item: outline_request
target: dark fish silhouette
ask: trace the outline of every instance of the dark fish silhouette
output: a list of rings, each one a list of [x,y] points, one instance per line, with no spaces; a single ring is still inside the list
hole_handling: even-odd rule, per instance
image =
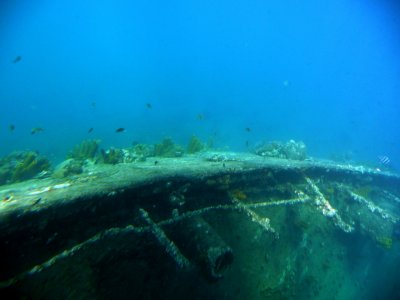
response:
[[[246,132],[251,132],[251,128],[247,127],[245,129]]]
[[[146,102],[146,106],[149,110],[150,109],[152,108],[152,104],[148,102],[147,104]]]
[[[15,125],[11,124],[9,126],[9,131],[12,132],[15,130]]]
[[[88,133],[91,134],[89,133],[93,132],[94,128],[89,128]]]
[[[22,56],[16,56],[13,61],[14,64],[20,62],[22,60]]]
[[[202,114],[198,114],[196,118],[198,120],[204,120],[204,115]]]
[[[115,131],[115,132],[120,133],[125,132],[125,128],[124,128],[120,127],[122,128],[117,128]]]
[[[44,129],[40,127],[36,127],[31,129],[31,134],[33,135],[37,133],[45,131],[44,130]]]

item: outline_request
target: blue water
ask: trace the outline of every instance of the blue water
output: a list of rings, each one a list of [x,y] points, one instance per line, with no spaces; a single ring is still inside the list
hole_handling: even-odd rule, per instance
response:
[[[388,155],[394,167],[400,165],[400,80],[400,10],[397,1],[284,1],[91,1],[85,0],[53,1],[3,0],[0,5],[0,100],[1,108],[0,131],[0,156],[15,150],[34,149],[59,162],[74,145],[88,138],[100,138],[103,146],[129,147],[133,141],[155,143],[166,135],[183,144],[194,134],[205,140],[213,136],[217,148],[226,146],[235,151],[246,151],[246,142],[296,139],[306,143],[310,155],[320,157],[350,155],[352,160],[378,163],[377,155]],[[31,136],[32,127],[43,127],[45,131]],[[126,127],[126,133],[115,134],[116,127]],[[21,61],[12,63],[16,56],[21,56]],[[9,124],[15,125],[15,130],[10,133]],[[95,130],[88,135],[91,126]],[[145,107],[150,102],[153,108]]]

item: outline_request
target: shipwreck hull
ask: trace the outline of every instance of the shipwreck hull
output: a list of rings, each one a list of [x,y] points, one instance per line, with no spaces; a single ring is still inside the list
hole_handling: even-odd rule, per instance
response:
[[[214,299],[341,299],[341,293],[365,299],[365,295],[387,299],[400,293],[396,270],[400,265],[399,249],[400,227],[400,176],[359,166],[344,165],[320,161],[295,161],[265,158],[249,154],[221,153],[205,153],[193,157],[148,159],[141,163],[89,166],[82,175],[61,179],[40,179],[0,187],[1,204],[0,209],[0,295],[43,299],[80,297],[84,299],[181,298],[192,297]]]

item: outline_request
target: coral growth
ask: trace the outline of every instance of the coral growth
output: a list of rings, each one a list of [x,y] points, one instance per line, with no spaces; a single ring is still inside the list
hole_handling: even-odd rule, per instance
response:
[[[181,146],[174,143],[171,138],[166,138],[160,143],[155,145],[154,148],[154,154],[155,156],[166,157],[181,157],[183,154],[183,150]]]
[[[84,162],[81,160],[71,159],[67,159],[55,167],[55,169],[52,176],[56,178],[60,178],[81,174],[83,171]]]
[[[152,148],[148,145],[138,143],[140,144],[136,144],[133,148],[133,153],[134,151],[135,155],[142,158],[142,160],[145,160],[145,158],[152,156],[153,152]]]
[[[36,175],[43,171],[48,171],[50,168],[50,163],[47,158],[41,157],[35,152],[27,152],[23,160],[18,163],[15,169],[11,178],[11,182],[16,182],[21,181],[32,178]]]
[[[111,148],[107,150],[101,150],[101,154],[103,163],[108,164],[116,164],[124,162],[124,151],[120,149],[112,148]]]
[[[258,155],[262,156],[278,158],[282,158],[294,160],[303,160],[307,158],[306,150],[306,146],[302,141],[298,142],[291,140],[286,143],[278,142],[262,143],[255,148],[254,152]]]
[[[354,190],[354,193],[358,195],[367,199],[370,198],[372,191],[373,191],[372,186],[367,185],[365,186],[361,186]]]
[[[193,135],[190,140],[187,147],[187,153],[191,154],[202,151],[205,147],[198,137],[197,137]]]
[[[17,182],[33,178],[42,172],[46,172],[50,170],[50,163],[48,159],[38,155],[38,153],[31,151],[22,151],[20,152],[14,152],[0,160],[0,184],[10,183]]]
[[[84,160],[89,159],[94,160],[98,151],[100,142],[99,140],[84,140],[79,144],[75,146],[73,150],[68,153],[67,158],[70,158],[78,160]]]
[[[245,192],[239,189],[238,189],[231,191],[231,196],[237,199],[242,201],[247,199],[247,196]]]
[[[384,236],[380,237],[376,237],[378,238],[376,239],[378,244],[386,249],[391,249],[393,244],[393,242],[392,238]]]

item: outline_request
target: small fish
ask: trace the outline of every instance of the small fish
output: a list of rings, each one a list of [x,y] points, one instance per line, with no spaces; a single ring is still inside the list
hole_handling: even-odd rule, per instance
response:
[[[23,59],[22,58],[21,56],[16,56],[12,62],[13,62],[14,64],[19,62]]]
[[[15,125],[14,124],[10,124],[9,127],[9,131],[12,132],[15,130]]]
[[[4,202],[5,202],[9,201],[13,199],[13,195],[11,194],[7,194],[7,196],[6,194],[2,200]]]
[[[121,133],[125,132],[125,128],[119,127],[121,128],[118,128],[114,131],[117,133]]]
[[[32,206],[33,206],[39,203],[40,201],[41,203],[42,198],[40,197],[36,199],[32,204]]]
[[[40,127],[36,127],[31,129],[31,134],[33,135],[37,133],[45,131],[44,130],[44,129]]]
[[[204,115],[202,114],[198,114],[196,118],[198,120],[204,120]]]
[[[245,129],[246,132],[251,132],[251,128],[247,127]]]
[[[94,110],[96,107],[96,102],[94,101],[91,102],[91,106]]]
[[[89,128],[88,133],[89,135],[92,131],[93,133],[94,128]]]
[[[152,104],[148,102],[147,104],[146,102],[146,108],[151,109],[152,109]]]
[[[379,160],[381,164],[386,165],[387,165],[391,162],[390,161],[389,157],[384,155],[380,155],[379,157],[378,155],[378,160]]]

